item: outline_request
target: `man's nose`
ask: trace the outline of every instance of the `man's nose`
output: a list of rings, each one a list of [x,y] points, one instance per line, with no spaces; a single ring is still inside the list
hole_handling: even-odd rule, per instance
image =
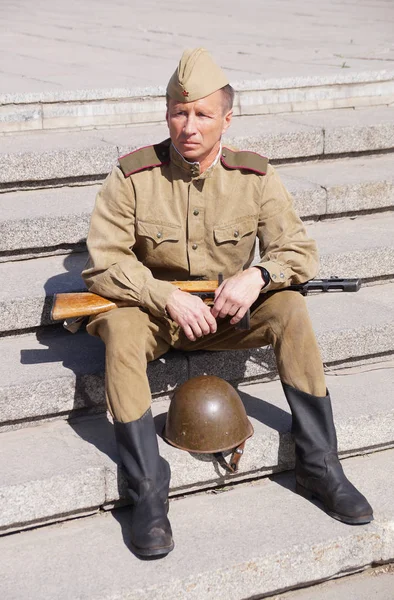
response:
[[[188,136],[192,135],[197,132],[196,131],[196,120],[194,115],[188,115],[184,125],[184,133]]]

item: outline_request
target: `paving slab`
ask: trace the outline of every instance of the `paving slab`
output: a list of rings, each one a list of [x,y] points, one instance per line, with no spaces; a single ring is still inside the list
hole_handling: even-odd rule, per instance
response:
[[[4,261],[15,252],[22,254],[22,258],[33,255],[39,248],[43,254],[49,247],[54,252],[62,249],[57,247],[63,247],[63,252],[70,252],[70,247],[84,244],[88,230],[90,219],[99,185],[90,186],[68,186],[50,189],[32,190],[28,192],[16,192],[0,195],[1,214],[0,219],[0,261]]]
[[[345,111],[339,110],[326,111],[315,113],[292,115],[284,117],[289,123],[306,124],[313,127],[318,124],[324,129],[324,151],[325,155],[382,150],[392,148],[394,143],[394,132],[393,123],[384,120],[384,112],[379,108],[354,110],[352,121],[348,120]]]
[[[3,272],[1,278],[5,285],[0,292],[0,305],[3,311],[3,320],[9,323],[4,331],[18,330],[50,322],[51,298],[55,292],[68,292],[86,289],[80,274],[86,263],[87,257],[86,253],[77,252],[64,256],[53,256],[16,262],[2,263],[0,268]]]
[[[42,0],[34,10],[27,0],[20,0],[17,4],[9,2],[5,5],[2,17],[1,71],[0,86],[2,93],[22,94],[46,91],[59,94],[71,90],[166,85],[185,47],[207,46],[232,81],[299,76],[342,76],[367,70],[392,69],[393,52],[392,39],[393,6],[389,0],[371,3],[367,0],[359,0],[356,12],[352,0],[328,4],[322,0],[285,0],[281,2],[250,0],[247,11],[237,2],[231,0],[225,5],[203,0],[196,6],[181,7],[173,0],[164,4],[155,0],[146,5],[134,1],[119,0],[114,7],[88,0],[83,5],[73,0],[66,6],[55,6],[48,0]]]
[[[172,501],[170,511],[176,545],[173,552],[161,561],[140,561],[131,554],[127,546],[129,542],[127,509],[5,537],[0,540],[2,554],[0,588],[3,597],[12,600],[27,597],[37,600],[55,596],[60,600],[72,597],[83,599],[161,599],[215,600],[222,597],[237,600],[264,595],[330,578],[394,556],[392,495],[394,491],[392,463],[394,455],[392,450],[370,456],[348,459],[345,466],[348,475],[373,504],[376,520],[367,526],[353,527],[333,520],[318,507],[295,494],[291,475],[278,475],[269,480],[238,486],[220,494],[203,494]],[[20,577],[20,564],[29,564],[29,578]]]
[[[226,143],[261,153],[273,159],[283,160],[352,152],[386,150],[394,148],[394,107],[333,110],[301,113],[297,115],[271,115],[236,117],[225,139]],[[32,132],[27,135],[4,136],[4,148],[0,153],[0,183],[2,188],[48,181],[77,178],[95,178],[109,172],[119,156],[141,146],[157,142],[168,137],[166,124],[159,123],[152,125],[138,125],[129,127],[75,132]]]
[[[287,592],[287,593],[271,596],[271,600],[372,600],[392,600],[394,587],[394,572],[392,564],[373,569],[369,569],[363,573],[340,578],[300,590]]]
[[[104,346],[100,340],[91,337],[82,331],[77,334],[71,334],[60,327],[54,327],[23,335],[0,338],[0,350],[2,370],[0,393],[0,422],[7,426],[22,424],[31,420],[71,414],[82,409],[92,411],[102,410],[104,405],[103,379],[104,357]],[[393,304],[394,300],[394,283],[363,288],[358,294],[328,294],[306,298],[325,364],[394,352]],[[159,398],[165,396],[189,377],[204,374],[214,374],[233,382],[239,382],[244,380],[273,378],[276,374],[275,358],[270,346],[249,351],[234,351],[212,353],[194,352],[187,355],[172,351],[149,365],[150,384],[153,394]]]
[[[382,277],[394,273],[394,212],[387,212],[363,217],[358,216],[321,221],[308,225],[308,234],[317,241],[321,260],[319,276],[324,277],[336,276],[341,277],[358,277],[365,279]]]
[[[80,274],[87,260],[87,254],[77,247],[71,254],[36,258],[35,260],[27,260],[4,262],[0,264],[0,279],[4,282],[0,291],[0,331],[15,331],[51,323],[50,316],[53,294],[57,293],[84,290],[85,286]],[[313,223],[308,226],[308,234],[317,241],[321,257],[320,277],[328,277],[332,276],[347,277],[375,278],[393,276],[394,256],[394,239],[392,234],[394,227],[394,212]]]
[[[326,192],[326,202],[325,213],[320,214],[332,215],[389,208],[393,208],[394,204],[392,154],[387,155],[337,159],[278,166],[279,171],[291,190],[291,185],[296,187],[296,183],[289,183],[290,179],[301,182],[308,182],[311,187],[318,186]],[[304,211],[304,215],[311,214]]]
[[[96,452],[74,435],[70,435],[69,426],[64,422],[57,422],[37,428],[30,428],[25,435],[23,431],[2,435],[2,475],[0,489],[0,531],[4,531],[12,522],[14,529],[29,522],[52,520],[57,516],[78,512],[86,512],[105,502],[105,467],[98,457]],[[11,461],[7,462],[6,455]]]

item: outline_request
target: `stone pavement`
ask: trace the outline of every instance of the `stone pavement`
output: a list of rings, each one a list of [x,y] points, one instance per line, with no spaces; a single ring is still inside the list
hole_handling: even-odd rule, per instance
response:
[[[130,88],[165,85],[185,47],[206,46],[228,74],[232,82],[286,77],[321,76],[387,69],[392,69],[394,58],[394,3],[390,0],[280,0],[249,0],[247,4],[234,0],[224,1],[201,0],[197,4],[168,0],[164,3],[157,0],[148,0],[142,3],[135,0],[90,0],[55,3],[50,0],[38,0],[33,4],[27,0],[2,0],[0,26],[0,94],[23,93],[117,87]]]
[[[393,600],[394,594],[394,569],[392,564],[375,569],[371,569],[361,574],[352,575],[344,578],[338,579],[305,589],[286,593],[271,597],[271,600]]]

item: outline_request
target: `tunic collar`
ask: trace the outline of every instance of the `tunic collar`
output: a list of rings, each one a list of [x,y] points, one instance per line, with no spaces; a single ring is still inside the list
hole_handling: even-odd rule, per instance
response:
[[[191,162],[184,158],[171,142],[170,151],[170,156],[171,162],[185,171],[189,174],[191,178],[204,178],[209,177],[213,169],[218,162],[221,155],[222,149],[222,143],[220,143],[219,151],[211,165],[202,173],[200,173],[200,166],[199,162]]]

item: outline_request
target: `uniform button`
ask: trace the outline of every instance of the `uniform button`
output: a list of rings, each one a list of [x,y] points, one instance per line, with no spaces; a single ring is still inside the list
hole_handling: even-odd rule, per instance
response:
[[[237,238],[239,237],[239,231],[237,230],[235,231],[234,232],[234,237]]]
[[[161,239],[160,238],[162,237],[162,233],[160,232],[157,233],[157,238]]]
[[[199,215],[199,211],[200,210],[196,209],[193,211],[193,215],[195,216],[198,216]]]
[[[284,278],[284,273],[280,273],[280,277],[283,278]]]
[[[192,249],[195,250],[198,248],[198,245],[194,243],[192,246]]]
[[[271,275],[272,279],[276,279],[276,275],[274,274]]]
[[[224,151],[222,154],[222,157],[226,157],[226,155]]]

